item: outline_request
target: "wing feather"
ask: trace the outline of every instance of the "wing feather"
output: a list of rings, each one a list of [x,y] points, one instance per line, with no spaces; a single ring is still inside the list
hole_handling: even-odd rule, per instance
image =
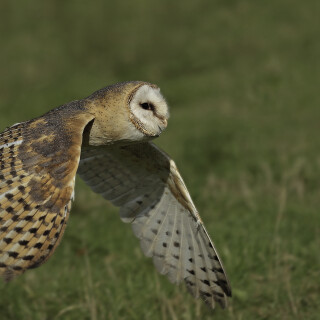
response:
[[[226,306],[227,296],[231,296],[231,289],[219,258],[196,209],[174,162],[164,153],[151,143],[143,143],[127,146],[97,147],[86,147],[82,149],[81,157],[78,172],[81,177],[93,190],[120,207],[120,217],[125,222],[131,222],[134,234],[139,238],[142,250],[146,256],[152,257],[156,268],[162,274],[166,274],[170,281],[176,283],[184,281],[192,294],[196,297],[202,297],[213,309],[217,301],[222,307]]]
[[[9,280],[15,276],[22,273],[28,269],[37,267],[48,259],[52,254],[60,241],[67,222],[71,206],[71,202],[74,186],[74,180],[79,161],[83,130],[86,123],[92,119],[86,115],[67,112],[61,109],[62,114],[53,112],[37,119],[12,126],[0,134],[0,274],[5,280]],[[74,128],[69,121],[71,116],[73,120]],[[66,122],[68,127],[66,132]]]

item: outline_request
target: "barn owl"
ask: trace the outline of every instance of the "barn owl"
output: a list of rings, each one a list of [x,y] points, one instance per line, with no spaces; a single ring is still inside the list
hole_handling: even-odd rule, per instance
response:
[[[0,275],[7,281],[29,269],[37,267],[45,262],[52,254],[58,245],[65,230],[73,198],[76,172],[96,192],[120,208],[120,217],[124,222],[131,223],[134,234],[140,239],[141,247],[145,255],[153,258],[154,265],[161,274],[166,274],[172,283],[184,282],[191,293],[196,297],[201,297],[213,309],[217,301],[224,308],[231,293],[230,286],[222,264],[174,162],[168,155],[150,141],[155,138],[166,128],[169,115],[167,103],[156,85],[139,81],[132,81],[109,86],[94,93],[86,98],[65,104],[35,119],[13,125],[0,134]]]

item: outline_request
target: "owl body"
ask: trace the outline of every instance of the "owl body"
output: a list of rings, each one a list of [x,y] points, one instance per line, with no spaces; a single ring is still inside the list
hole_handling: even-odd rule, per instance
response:
[[[124,222],[132,224],[133,231],[140,240],[141,248],[146,255],[152,257],[155,265],[159,272],[167,275],[172,282],[177,283],[184,281],[192,294],[197,297],[202,297],[212,309],[217,301],[223,308],[226,304],[226,297],[231,295],[231,290],[220,260],[173,160],[150,141],[161,134],[166,127],[169,114],[167,104],[156,85],[137,81],[118,84],[99,90],[88,97],[59,107],[38,118],[7,128],[0,136],[0,274],[7,281],[31,268],[35,268],[47,260],[55,250],[64,232],[71,208],[76,172],[95,191],[120,208],[120,217]]]

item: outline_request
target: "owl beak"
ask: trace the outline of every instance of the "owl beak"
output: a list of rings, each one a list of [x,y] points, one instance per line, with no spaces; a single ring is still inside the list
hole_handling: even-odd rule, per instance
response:
[[[161,124],[162,125],[158,126],[160,130],[160,133],[166,129],[167,125],[167,119],[163,118],[162,120],[161,118]]]
[[[159,130],[157,134],[156,135],[156,136],[160,136],[161,133],[166,129],[167,125],[167,120],[165,119],[161,119],[161,124],[158,125],[158,130]]]

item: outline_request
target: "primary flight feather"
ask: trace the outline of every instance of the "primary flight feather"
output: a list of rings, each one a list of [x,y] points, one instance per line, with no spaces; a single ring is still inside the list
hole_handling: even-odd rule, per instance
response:
[[[7,281],[31,268],[35,268],[43,263],[51,256],[61,239],[70,213],[76,173],[95,191],[120,208],[120,216],[123,221],[132,224],[133,232],[140,240],[144,254],[153,258],[155,266],[160,273],[167,275],[171,282],[179,283],[183,280],[194,297],[202,297],[207,304],[214,308],[216,301],[224,308],[227,302],[227,296],[231,296],[231,289],[221,262],[183,181],[173,160],[150,141],[161,134],[166,127],[169,114],[166,102],[157,86],[146,82],[135,81],[113,85],[97,91],[87,98],[69,103],[59,107],[38,118],[14,125],[0,134],[0,275]]]

